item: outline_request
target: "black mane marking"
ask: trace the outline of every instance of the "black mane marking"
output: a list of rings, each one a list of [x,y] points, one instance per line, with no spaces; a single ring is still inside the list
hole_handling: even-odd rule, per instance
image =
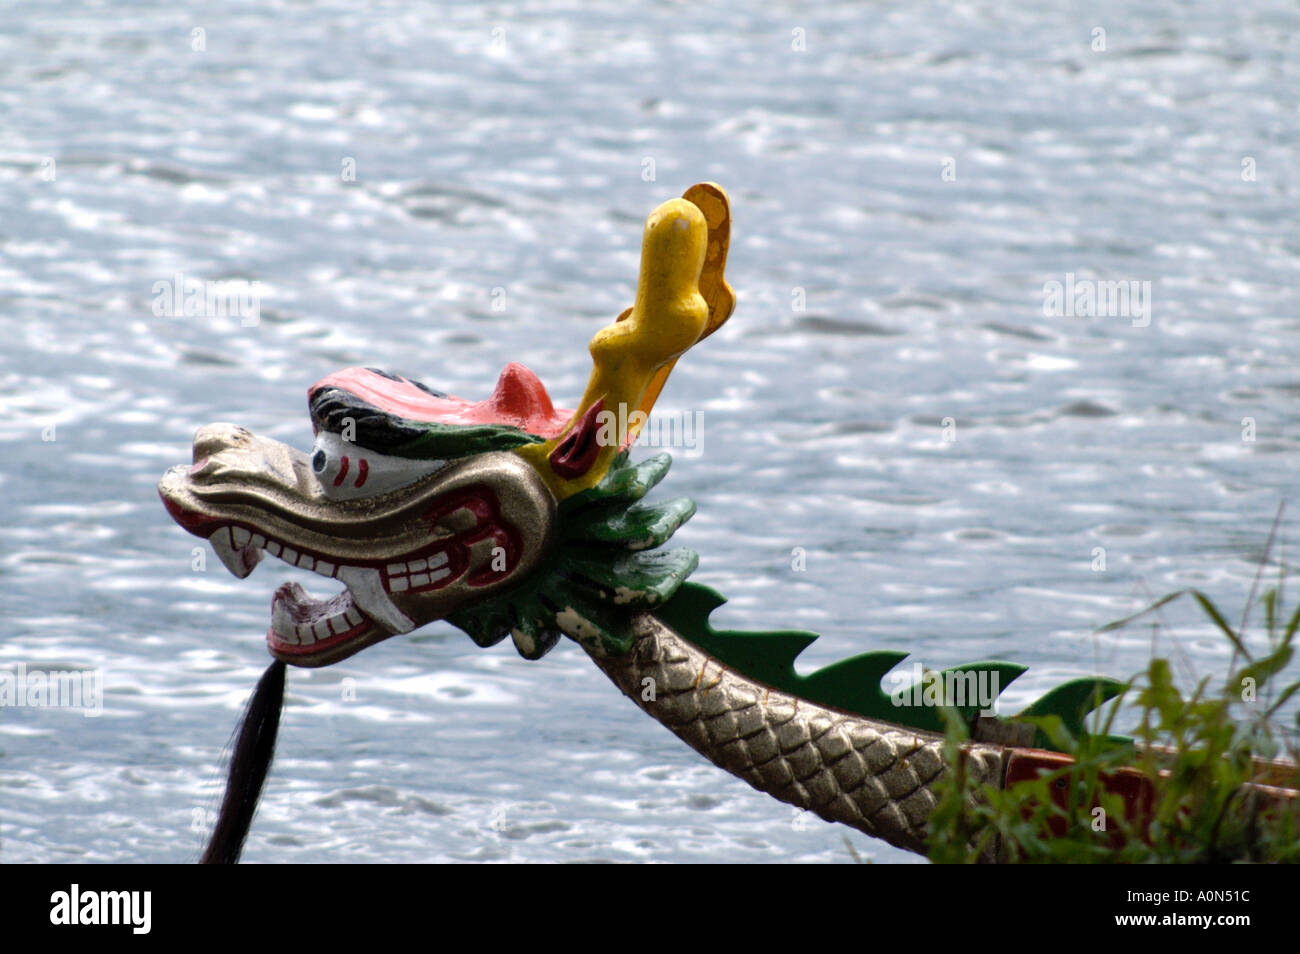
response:
[[[393,449],[420,436],[425,430],[406,419],[382,409],[341,388],[326,387],[312,394],[309,406],[311,419],[316,430],[339,434],[351,424],[351,442],[364,449],[377,453],[392,453]]]

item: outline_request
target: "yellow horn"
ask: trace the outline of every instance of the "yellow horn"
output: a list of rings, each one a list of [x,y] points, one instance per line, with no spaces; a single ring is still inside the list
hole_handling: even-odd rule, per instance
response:
[[[725,265],[729,247],[730,216],[729,199],[724,189],[715,183],[707,182],[694,185],[684,193],[683,198],[695,205],[704,213],[708,227],[708,244],[705,261],[698,284],[699,290],[708,305],[708,323],[696,343],[710,335],[728,319],[734,310],[736,298],[732,289],[725,279]],[[634,440],[649,414],[677,359],[673,358],[661,367],[645,390],[639,410],[643,412],[635,427],[629,427],[630,439]],[[622,314],[618,320],[623,320],[631,313],[631,308]]]
[[[707,182],[693,187],[681,198],[662,203],[646,220],[635,305],[593,337],[589,345],[594,367],[579,406],[561,434],[544,443],[516,450],[535,468],[560,501],[599,482],[620,450],[636,438],[678,356],[726,321],[734,305],[734,295],[723,277],[728,240],[729,214],[726,192]]]

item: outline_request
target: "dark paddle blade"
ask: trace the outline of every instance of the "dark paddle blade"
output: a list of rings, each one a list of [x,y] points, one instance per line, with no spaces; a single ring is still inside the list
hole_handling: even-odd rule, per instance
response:
[[[285,678],[285,664],[277,660],[270,665],[259,681],[251,698],[232,754],[228,784],[215,828],[200,864],[234,864],[238,862],[273,758],[283,701]]]

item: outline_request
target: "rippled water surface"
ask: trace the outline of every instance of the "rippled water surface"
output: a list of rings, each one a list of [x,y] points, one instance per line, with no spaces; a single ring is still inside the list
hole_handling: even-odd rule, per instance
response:
[[[1032,666],[1003,698],[1006,712],[1073,674],[1135,672],[1151,652],[1151,630],[1093,631],[1159,593],[1193,584],[1239,610],[1279,502],[1291,494],[1300,458],[1300,175],[1300,14],[1292,3],[1047,4],[1018,2],[703,6],[522,2],[489,6],[369,1],[177,5],[121,1],[0,6],[0,581],[4,594],[0,667],[100,669],[106,690],[102,717],[49,709],[0,710],[0,860],[192,861],[219,795],[221,754],[261,668],[271,592],[292,573],[270,561],[246,581],[192,566],[194,544],[161,510],[153,485],[204,422],[225,419],[306,448],[306,386],[340,366],[381,366],[471,399],[485,395],[505,361],[524,360],[570,405],[588,374],[587,338],[632,301],[643,216],[693,182],[713,178],[730,189],[735,219],[729,274],[741,300],[732,322],[680,363],[659,407],[704,414],[702,453],[678,456],[664,490],[697,498],[701,511],[678,537],[703,555],[698,577],[732,598],[715,623],[812,628],[825,634],[800,663],[808,668],[867,648],[905,648],[930,667],[999,656]],[[532,663],[438,623],[321,671],[292,671],[278,755],[247,861],[851,861],[845,841],[876,862],[912,859],[859,834],[805,817],[713,768],[627,702],[571,643]],[[262,282],[261,320],[155,317],[154,284],[177,276]],[[1151,282],[1151,321],[1044,316],[1044,283],[1066,277]],[[1160,641],[1186,674],[1221,671],[1228,653],[1202,620],[1175,610]]]

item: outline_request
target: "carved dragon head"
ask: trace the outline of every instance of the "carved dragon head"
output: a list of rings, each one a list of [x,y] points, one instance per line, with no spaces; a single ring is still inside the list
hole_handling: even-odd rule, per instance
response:
[[[341,594],[316,599],[297,583],[285,583],[274,594],[267,640],[271,655],[290,664],[312,667],[333,663],[379,641],[446,618],[486,645],[511,634],[523,655],[536,659],[565,632],[594,650],[626,648],[617,623],[602,616],[601,602],[653,605],[695,568],[694,553],[640,553],[659,544],[694,511],[688,500],[642,510],[628,507],[667,471],[666,455],[631,468],[625,458],[678,356],[725,322],[736,300],[724,277],[731,214],[723,189],[705,182],[659,207],[646,219],[636,303],[590,341],[594,370],[576,411],[556,410],[540,380],[521,364],[507,365],[491,395],[478,403],[451,397],[404,378],[357,367],[333,373],[308,389],[315,444],[309,454],[228,423],[201,427],[193,442],[193,463],[170,469],[158,487],[170,515],[187,531],[208,540],[224,565],[240,579],[254,571],[265,553],[344,584]],[[601,560],[588,559],[592,547],[605,550]]]
[[[954,707],[984,741],[1026,746],[1035,736],[1035,725],[982,718],[987,699],[965,702],[946,686],[989,678],[994,696],[1025,668],[999,660],[958,665],[889,695],[880,683],[907,654],[887,649],[866,652],[804,675],[794,660],[817,636],[799,631],[719,632],[708,621],[722,596],[687,579],[699,561],[694,551],[661,548],[695,508],[687,498],[647,504],[641,499],[668,473],[667,453],[631,465],[627,456],[678,357],[728,320],[736,300],[724,276],[731,222],[727,195],[707,182],[660,206],[646,220],[635,303],[589,343],[594,368],[576,410],[557,410],[538,378],[520,364],[508,364],[488,398],[472,403],[374,369],[351,368],[329,375],[308,390],[315,443],[309,454],[231,424],[210,424],[195,434],[192,464],[171,468],[158,483],[164,505],[182,528],[209,541],[225,566],[240,579],[252,573],[266,553],[344,585],[336,597],[314,598],[296,583],[282,584],[273,596],[267,642],[274,660],[255,690],[237,739],[225,800],[204,861],[237,860],[271,762],[287,664],[327,666],[381,640],[444,618],[485,646],[511,635],[521,655],[539,659],[565,634],[579,642],[623,689],[662,681],[667,704],[646,708],[695,748],[777,798],[807,807],[825,794],[822,816],[851,822],[874,834],[886,791],[907,806],[896,843],[916,848],[913,826],[923,823],[929,793],[911,788],[912,766],[872,740],[902,728],[899,745],[914,754],[916,735],[944,729],[941,707]],[[1053,688],[1020,715],[1055,718],[1077,736],[1089,711],[1122,688],[1112,680],[1080,678]],[[888,783],[836,775],[857,765],[827,726],[838,718],[867,719],[857,729]],[[734,690],[712,692],[720,682],[699,683],[709,665],[728,669]],[[826,740],[826,753],[809,749],[813,735]]]

